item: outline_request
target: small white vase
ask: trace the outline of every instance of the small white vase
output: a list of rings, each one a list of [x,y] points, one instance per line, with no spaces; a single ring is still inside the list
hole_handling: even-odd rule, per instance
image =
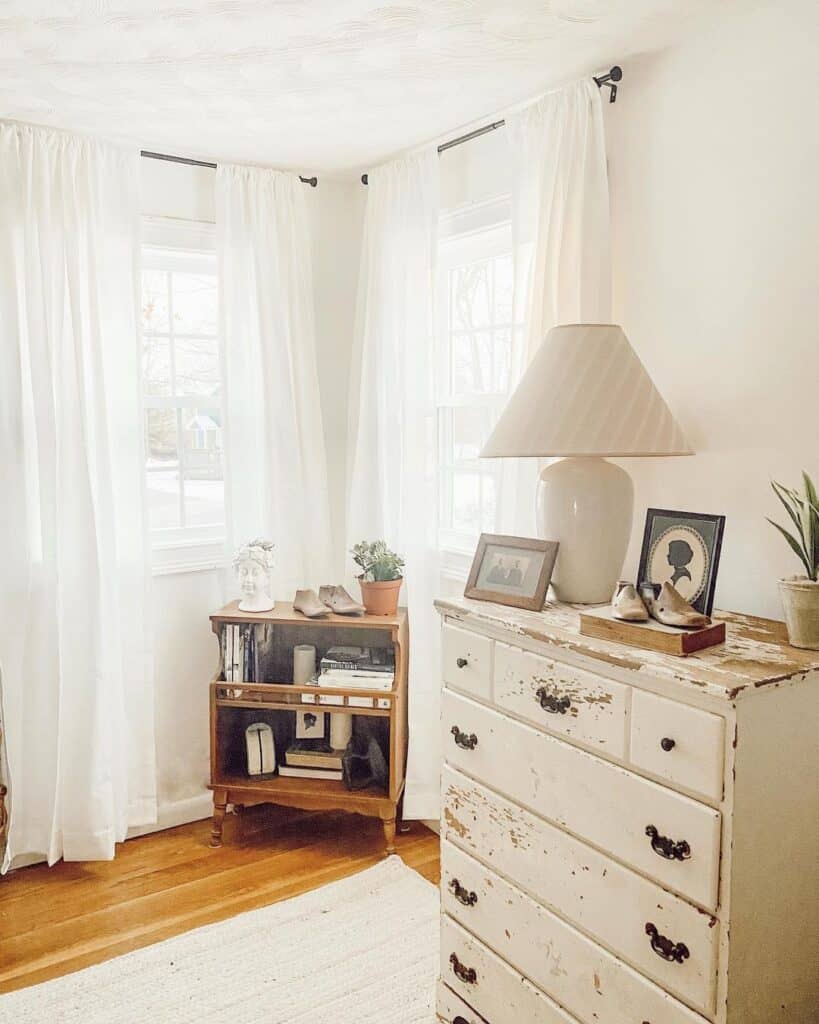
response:
[[[819,583],[811,580],[804,576],[794,576],[780,579],[779,583],[790,644],[795,647],[819,651]]]

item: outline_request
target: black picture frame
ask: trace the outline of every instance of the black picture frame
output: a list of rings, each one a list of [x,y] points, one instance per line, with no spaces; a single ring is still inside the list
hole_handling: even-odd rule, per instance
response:
[[[637,579],[638,586],[645,582],[660,584],[667,581],[672,582],[697,611],[710,616],[712,609],[726,516],[655,508],[647,508]]]

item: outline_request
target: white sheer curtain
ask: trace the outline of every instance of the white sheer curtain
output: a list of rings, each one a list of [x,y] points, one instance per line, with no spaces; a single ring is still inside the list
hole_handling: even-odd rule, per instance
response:
[[[611,276],[609,200],[604,130],[600,90],[590,78],[553,92],[506,118],[506,130],[512,156],[513,174],[513,231],[516,321],[525,325],[515,344],[510,391],[514,387],[551,326],[563,323],[608,322],[611,314]],[[539,467],[536,460],[503,460],[497,529],[503,533],[535,536],[535,493]]]
[[[223,347],[227,529],[229,550],[262,534],[276,543],[275,597],[291,600],[297,588],[333,583],[326,462],[317,373],[309,229],[304,186],[296,175],[262,168],[220,165],[216,175],[217,243]]]
[[[138,221],[137,152],[45,129],[5,123],[0,124],[0,523],[0,659],[6,748],[10,778],[11,815],[5,866],[21,855],[45,855],[49,861],[109,859],[130,825],[151,823],[156,813],[152,662],[146,618],[148,571],[144,525],[142,433],[137,315]]]
[[[409,759],[404,808],[406,818],[435,818],[438,812],[440,679],[438,621],[432,605],[440,583],[437,552],[437,489],[433,341],[433,287],[438,215],[438,159],[435,149],[389,163],[370,172],[360,272],[355,351],[352,365],[349,430],[351,462],[348,478],[347,548],[357,541],[382,538],[406,558],[405,581],[400,600],[408,606],[410,625],[409,694]]]

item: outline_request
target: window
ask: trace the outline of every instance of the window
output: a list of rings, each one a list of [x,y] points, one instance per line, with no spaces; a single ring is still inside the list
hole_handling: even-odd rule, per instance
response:
[[[479,453],[506,401],[509,389],[514,333],[517,326],[514,319],[511,229],[508,222],[443,238],[440,245],[437,312],[438,362],[438,429],[440,477],[439,542],[443,551],[473,553],[478,534],[495,530],[500,467],[497,460],[480,460]]]
[[[143,247],[142,276],[142,326],[146,469],[149,520],[156,547],[215,541],[224,533],[224,490],[221,396],[218,331],[218,291],[214,253],[206,250],[150,246]]]

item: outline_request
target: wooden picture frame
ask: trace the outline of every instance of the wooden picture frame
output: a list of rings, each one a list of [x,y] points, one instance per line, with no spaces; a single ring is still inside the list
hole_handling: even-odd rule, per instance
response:
[[[558,542],[504,535],[481,534],[464,592],[466,597],[539,612],[544,605],[559,546]],[[507,579],[501,578],[505,571]]]
[[[646,518],[638,570],[637,585],[647,582],[659,585],[669,579],[696,611],[711,616],[726,516],[653,508],[647,508]],[[676,547],[681,553],[676,557],[672,549]]]

